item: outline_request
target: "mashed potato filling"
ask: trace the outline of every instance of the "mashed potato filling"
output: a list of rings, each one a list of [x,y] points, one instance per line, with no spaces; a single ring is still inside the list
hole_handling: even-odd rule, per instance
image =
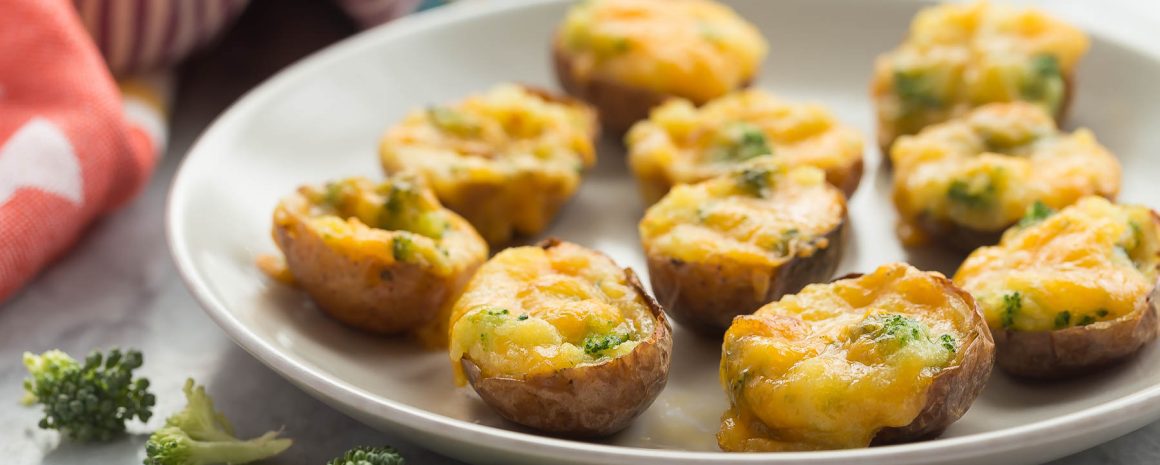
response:
[[[819,249],[832,245],[825,236],[841,224],[845,216],[845,201],[840,192],[826,184],[823,171],[810,167],[788,168],[768,160],[758,160],[730,174],[698,184],[680,185],[647,211],[639,226],[640,235],[649,253],[693,263],[725,261],[753,266],[765,275],[753,277],[755,283],[768,283],[770,270],[795,257],[809,257]]]
[[[1072,75],[1079,59],[1086,53],[1090,43],[1082,31],[1036,10],[982,2],[969,4],[946,4],[923,9],[913,20],[908,37],[896,50],[879,58],[876,63],[872,92],[877,102],[881,142],[886,145],[897,136],[915,133],[926,126],[958,116],[979,105],[995,102],[1026,101],[1039,106],[1052,115],[1058,114],[1067,98],[1067,77]]]
[[[635,125],[626,138],[632,168],[642,180],[657,178],[666,186],[700,181],[723,174],[756,157],[771,155],[780,162],[795,166],[812,166],[825,170],[830,183],[840,185],[852,167],[862,159],[863,141],[856,129],[839,124],[831,113],[820,105],[791,103],[760,90],[744,90],[727,95],[698,108],[689,100],[673,99],[652,110],[650,118]]]
[[[768,47],[757,29],[726,6],[707,0],[585,0],[576,4],[568,13],[559,32],[560,45],[574,58],[574,69],[580,81],[599,76],[618,82],[667,94],[674,94],[702,103],[740,86],[753,77]]]
[[[955,364],[974,308],[956,294],[950,293],[936,277],[903,264],[890,264],[862,277],[808,286],[799,293],[762,307],[754,314],[737,318],[725,335],[719,377],[732,405],[723,416],[717,441],[724,451],[787,451],[866,447],[881,428],[907,426],[925,407],[927,389],[939,370]]]
[[[396,176],[379,185],[364,178],[351,178],[328,183],[324,186],[305,186],[299,189],[299,196],[290,198],[275,211],[274,223],[287,225],[296,220],[291,215],[303,216],[306,224],[318,232],[328,246],[355,258],[369,255],[382,259],[385,263],[400,262],[416,264],[431,269],[441,275],[448,275],[456,271],[454,264],[472,258],[477,252],[474,247],[455,247],[450,241],[463,242],[462,232],[454,228],[452,220],[420,179],[408,176]]]
[[[655,322],[642,295],[629,284],[623,270],[607,257],[571,243],[559,243],[551,247],[521,247],[504,250],[482,266],[453,310],[450,353],[458,384],[462,385],[466,379],[459,361],[466,357],[480,367],[485,377],[496,376],[526,377],[589,364],[596,364],[628,354],[653,333]]]
[[[381,158],[388,172],[415,171],[427,180],[442,203],[471,222],[485,239],[494,244],[505,242],[514,233],[535,234],[545,227],[557,210],[578,188],[583,170],[595,164],[595,116],[589,108],[581,104],[557,101],[539,93],[514,84],[503,84],[454,104],[434,106],[409,113],[401,123],[388,130],[381,143]]]
[[[916,223],[925,220],[943,221],[982,231],[999,231],[1019,220],[1027,209],[1037,201],[1056,209],[1065,207],[1088,195],[1115,196],[1120,186],[1121,168],[1114,156],[1098,143],[1090,131],[1081,129],[1069,134],[1059,131],[1050,116],[1038,107],[1024,103],[1008,103],[983,106],[957,119],[929,127],[916,135],[901,137],[890,152],[895,165],[894,200],[901,217],[900,234],[907,243],[916,244],[925,241]]]
[[[955,275],[955,282],[975,296],[983,310],[990,327],[1022,331],[1050,331],[1114,320],[1140,309],[1156,283],[1160,261],[1160,230],[1150,210],[1140,206],[1119,206],[1099,197],[1089,197],[1057,213],[1041,204],[1029,210],[1025,220],[1005,233],[1000,245],[978,249],[963,264]]]

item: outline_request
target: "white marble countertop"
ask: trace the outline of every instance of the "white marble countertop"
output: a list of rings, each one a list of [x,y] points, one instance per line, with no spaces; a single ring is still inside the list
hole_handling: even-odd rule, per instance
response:
[[[300,56],[351,33],[353,26],[327,3],[309,0],[256,0],[237,28],[213,51],[188,63],[182,70],[169,150],[146,191],[127,207],[96,223],[70,254],[45,272],[39,279],[0,308],[0,444],[0,462],[8,464],[140,464],[146,432],[160,425],[164,418],[155,418],[147,425],[133,425],[130,436],[104,445],[78,446],[60,442],[56,434],[36,429],[40,410],[21,407],[22,352],[59,348],[81,356],[93,347],[123,346],[140,348],[146,355],[143,374],[150,377],[159,398],[158,412],[171,412],[183,403],[179,386],[190,376],[203,383],[243,434],[284,427],[285,435],[297,441],[288,453],[267,463],[317,465],[353,446],[388,444],[400,449],[411,464],[449,465],[459,463],[420,448],[395,435],[374,431],[313,399],[239,349],[205,315],[183,285],[168,254],[163,231],[163,212],[168,184],[183,154],[206,125],[242,92]],[[1113,441],[1058,461],[1054,465],[1160,463],[1160,422]],[[1160,19],[1151,0],[1126,0]],[[1083,5],[1097,2],[1064,1],[1062,8],[1076,14]]]

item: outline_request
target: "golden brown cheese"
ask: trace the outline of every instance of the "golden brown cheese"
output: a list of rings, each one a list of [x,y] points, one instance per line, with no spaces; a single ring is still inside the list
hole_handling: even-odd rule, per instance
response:
[[[857,185],[862,171],[863,141],[857,130],[839,123],[830,112],[820,105],[787,102],[762,90],[747,90],[733,93],[715,100],[698,109],[689,100],[673,99],[652,110],[649,119],[636,124],[626,138],[630,165],[639,181],[642,195],[648,203],[655,202],[675,184],[699,182],[728,172],[750,159],[771,154],[780,162],[793,166],[812,166],[825,170],[827,180],[849,194]]]
[[[901,137],[890,152],[895,168],[893,198],[900,215],[900,235],[907,244],[923,244],[930,223],[942,223],[978,231],[1001,231],[1020,219],[1025,211],[1037,201],[1058,210],[1088,195],[1099,195],[1113,199],[1119,191],[1121,175],[1119,162],[1084,128],[1069,134],[1058,131],[1054,121],[1040,108],[1025,102],[984,105],[960,118],[926,128],[917,135]]]
[[[917,132],[926,126],[959,116],[982,104],[997,102],[1025,101],[1037,104],[1053,115],[1061,116],[1070,97],[1070,82],[1077,64],[1089,47],[1089,41],[1083,31],[1036,10],[983,2],[968,4],[947,4],[925,8],[914,18],[907,38],[897,49],[879,57],[876,62],[872,93],[877,107],[880,145],[886,150],[896,137]]]
[[[743,85],[754,76],[768,48],[757,29],[726,6],[708,0],[587,0],[576,4],[568,13],[559,31],[557,41],[573,58],[573,71],[577,80],[584,81],[598,77],[636,87],[687,98],[702,103]]]
[[[825,183],[823,171],[810,167],[788,168],[770,161],[757,161],[734,173],[697,184],[678,186],[648,210],[639,225],[639,231],[646,253],[690,263],[726,262],[747,268],[753,275],[737,277],[755,283],[767,283],[774,267],[796,257],[808,257],[819,249],[831,246],[825,236],[844,222],[846,211],[845,201],[840,192]],[[764,296],[765,290],[760,288],[754,290]]]
[[[595,163],[594,139],[596,131],[594,111],[579,102],[559,99],[512,84],[505,84],[451,105],[436,106],[410,113],[402,122],[388,130],[381,143],[380,152],[383,165],[389,173],[412,169],[426,178],[443,204],[467,218],[491,244],[499,244],[510,240],[513,235],[533,235],[544,229],[564,202],[570,198],[579,186],[582,171]]]
[[[1160,264],[1160,227],[1147,207],[1115,205],[1100,197],[1089,197],[1055,214],[1042,204],[1029,211],[1026,221],[1006,232],[1000,245],[977,249],[962,265],[954,277],[955,282],[976,296],[991,328],[1019,331],[1050,331],[1117,319],[1141,308],[1156,283]]]
[[[537,247],[509,248],[497,254],[479,270],[452,311],[451,348],[450,353],[458,384],[462,385],[466,380],[459,360],[466,357],[480,367],[483,377],[509,376],[518,378],[555,372],[562,369],[601,363],[631,353],[638,343],[652,336],[656,323],[643,296],[634,289],[626,279],[625,272],[606,256],[570,243],[563,242],[549,248]]]
[[[861,277],[807,286],[801,292],[765,306],[752,315],[738,317],[725,335],[719,378],[729,397],[731,407],[723,416],[717,442],[725,451],[788,451],[866,447],[882,428],[906,426],[915,420],[927,402],[926,391],[942,368],[957,365],[963,355],[958,349],[972,336],[971,321],[977,311],[967,295],[948,292],[946,280],[936,273],[923,272],[904,264],[889,264]]]

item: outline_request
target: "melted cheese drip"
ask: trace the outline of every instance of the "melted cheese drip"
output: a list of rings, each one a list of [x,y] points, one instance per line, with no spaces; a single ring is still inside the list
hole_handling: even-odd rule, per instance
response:
[[[814,168],[804,167],[787,170],[765,159],[748,165],[749,172],[760,172],[769,189],[760,196],[746,189],[743,183],[744,170],[698,184],[677,186],[664,198],[648,210],[639,225],[639,231],[647,253],[695,263],[726,261],[763,270],[764,276],[754,276],[754,282],[768,282],[770,269],[796,256],[811,256],[817,249],[830,246],[824,237],[844,220],[846,212],[845,202],[841,193],[824,182],[824,173]]]
[[[1100,197],[1088,197],[1034,225],[1011,228],[998,246],[980,248],[970,255],[955,275],[955,282],[975,295],[992,328],[1003,328],[1005,316],[1010,328],[1023,331],[1046,331],[1075,326],[1087,316],[1091,322],[1112,320],[1131,313],[1141,306],[1156,283],[1160,232],[1148,209],[1134,206],[1117,206]],[[1019,308],[1011,315],[1004,315],[1009,306],[1003,298],[1012,299],[1016,292],[1019,298]],[[1068,311],[1066,322],[1059,314]]]
[[[896,136],[915,133],[926,125],[937,123],[965,113],[974,107],[986,103],[1036,99],[1024,93],[1023,88],[1034,75],[1034,60],[1042,55],[1054,57],[1063,76],[1070,76],[1090,45],[1083,31],[1033,9],[1019,9],[1008,6],[977,2],[970,4],[946,4],[924,9],[914,18],[907,40],[895,50],[877,59],[872,92],[877,102],[881,142],[887,146]],[[908,108],[896,92],[898,74],[918,77],[924,81],[924,87],[936,101],[920,109]],[[1057,86],[1040,101],[1052,112],[1062,101],[1063,86]]]
[[[891,264],[863,277],[807,286],[801,292],[759,309],[754,315],[737,318],[724,337],[720,378],[730,397],[731,407],[723,416],[718,442],[725,451],[784,451],[866,447],[880,428],[906,426],[918,415],[926,401],[926,391],[939,369],[956,364],[957,357],[933,341],[913,341],[889,355],[876,349],[871,341],[857,335],[856,329],[873,317],[889,314],[904,315],[919,322],[933,336],[946,334],[964,343],[973,308],[935,279],[935,274],[922,272],[904,264]]]
[[[688,100],[672,99],[651,111],[650,118],[635,125],[626,138],[629,154],[629,163],[639,178],[660,178],[667,185],[698,182],[723,174],[736,168],[744,160],[714,159],[714,150],[724,131],[739,123],[751,125],[762,133],[778,162],[793,166],[812,166],[825,170],[831,182],[846,174],[862,158],[863,142],[857,130],[840,124],[827,109],[817,104],[786,102],[762,90],[746,90],[733,93],[712,101],[698,109]]]
[[[703,103],[740,86],[754,76],[767,50],[767,45],[757,29],[724,5],[704,0],[590,0],[579,3],[570,10],[560,29],[558,41],[572,56],[577,79],[585,80],[598,76],[625,84],[692,99]]]
[[[982,106],[961,118],[927,128],[917,135],[901,137],[891,152],[895,173],[893,198],[905,228],[914,229],[921,216],[984,231],[999,231],[1019,220],[1036,200],[1056,209],[1072,204],[1082,197],[1094,194],[1111,197],[1119,191],[1121,173],[1118,161],[1084,128],[1070,134],[1059,132],[1050,116],[1035,106],[1023,102]],[[977,203],[962,198],[956,199],[953,187],[958,183],[966,194],[979,196]]]
[[[614,358],[630,353],[637,344],[652,334],[655,322],[642,296],[629,285],[622,270],[609,258],[574,244],[562,243],[547,250],[539,247],[517,247],[502,251],[481,267],[452,311],[451,348],[450,354],[457,380],[461,385],[465,380],[459,360],[466,356],[479,366],[485,376],[505,375],[517,377],[551,372]],[[601,352],[586,351],[586,346],[612,337]]]

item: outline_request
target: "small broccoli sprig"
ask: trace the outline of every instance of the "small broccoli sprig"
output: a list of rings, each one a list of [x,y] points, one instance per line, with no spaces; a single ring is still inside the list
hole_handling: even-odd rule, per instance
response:
[[[292,440],[277,437],[278,433],[271,431],[251,440],[241,440],[236,437],[232,426],[222,413],[214,409],[212,398],[207,395],[203,386],[196,386],[193,380],[188,379],[183,389],[188,402],[186,408],[166,419],[166,426],[152,434],[146,444],[146,454],[145,465],[182,465],[243,464],[271,457],[284,451],[292,445]]]
[[[360,446],[348,451],[343,455],[327,462],[327,465],[405,465],[405,460],[396,450],[390,447],[374,447]]]
[[[24,381],[25,397],[24,402],[28,404],[39,403],[43,405],[44,417],[38,424],[42,429],[56,429],[70,439],[82,441],[106,441],[125,432],[125,423],[133,418],[148,421],[156,398],[148,391],[149,381],[143,378],[133,379],[133,371],[142,365],[143,359],[140,351],[112,349],[106,354],[94,351],[81,363],[60,350],[52,350],[39,355],[28,353],[23,354],[23,362],[31,376]]]

